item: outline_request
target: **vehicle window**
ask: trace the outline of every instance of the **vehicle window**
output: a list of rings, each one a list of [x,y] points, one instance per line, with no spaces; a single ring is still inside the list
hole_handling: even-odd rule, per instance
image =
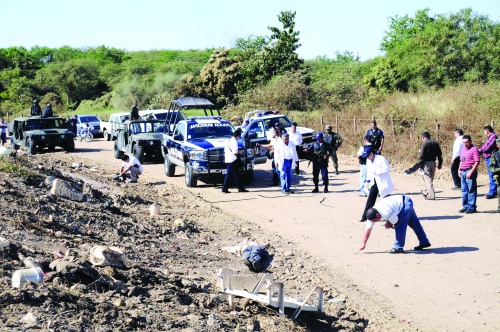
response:
[[[100,119],[96,116],[79,116],[81,123],[85,123],[88,119],[88,122],[100,122]]]
[[[288,118],[283,116],[283,117],[278,118],[278,121],[280,125],[282,128],[291,127],[292,123]]]
[[[185,124],[183,123],[179,123],[176,127],[174,132],[174,136],[177,135],[182,135],[183,139],[185,136]]]
[[[124,116],[120,116],[120,119],[121,123],[122,123],[128,120],[129,119],[129,115],[122,115]]]
[[[226,137],[230,138],[233,134],[234,130],[230,123],[224,123],[214,122],[212,123],[195,123],[189,124],[189,127],[187,139],[206,139],[213,138]]]
[[[256,133],[258,138],[266,137],[265,136],[265,130],[263,126],[262,122],[258,121],[259,122],[251,123],[249,126],[247,130],[248,133]]]
[[[29,130],[40,129],[41,127],[41,125],[40,120],[28,120],[26,123],[26,129],[24,130]]]

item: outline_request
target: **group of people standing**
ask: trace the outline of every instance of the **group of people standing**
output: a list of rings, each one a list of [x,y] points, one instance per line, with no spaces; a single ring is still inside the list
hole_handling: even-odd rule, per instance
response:
[[[30,116],[53,117],[54,115],[52,108],[52,104],[48,103],[42,113],[42,110],[37,99],[34,99],[32,104],[30,108]]]

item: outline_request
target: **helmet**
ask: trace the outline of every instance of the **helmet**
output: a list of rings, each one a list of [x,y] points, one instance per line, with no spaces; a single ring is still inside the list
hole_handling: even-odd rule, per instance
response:
[[[324,129],[327,130],[332,130],[333,129],[331,125],[326,125]]]

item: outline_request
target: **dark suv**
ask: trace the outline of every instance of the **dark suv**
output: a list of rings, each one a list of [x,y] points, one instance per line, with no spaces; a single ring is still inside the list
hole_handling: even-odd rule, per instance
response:
[[[153,159],[162,157],[161,148],[161,141],[164,129],[164,121],[152,119],[154,120],[128,120],[118,126],[116,133],[117,139],[114,144],[114,156],[119,159],[124,154],[130,155],[133,154],[141,163],[147,158]]]
[[[49,151],[54,151],[56,146],[58,146],[69,152],[73,152],[75,148],[74,135],[69,129],[68,125],[65,119],[57,117],[50,117],[44,118],[38,116],[26,117],[15,118],[9,125],[9,134],[11,138],[11,147],[16,150],[21,146],[25,147],[30,155],[33,155],[47,147]]]

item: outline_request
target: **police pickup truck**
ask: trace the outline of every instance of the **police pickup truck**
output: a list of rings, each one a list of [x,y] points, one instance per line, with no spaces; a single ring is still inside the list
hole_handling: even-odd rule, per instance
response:
[[[186,97],[173,100],[169,109],[173,112],[177,111],[179,113],[185,108],[204,109],[206,116],[192,116],[180,121],[173,126],[165,121],[165,132],[162,139],[162,152],[164,156],[164,164],[165,174],[169,177],[174,176],[176,167],[184,168],[185,182],[188,187],[196,187],[198,178],[215,183],[221,181],[226,172],[226,166],[224,160],[224,147],[232,136],[235,129],[229,121],[225,120],[219,115],[214,115],[214,104],[203,98]],[[259,119],[250,123],[238,143],[242,164],[240,171],[246,183],[251,183],[253,179],[253,172],[254,164],[266,162],[267,157],[261,154],[261,149],[256,147],[256,143],[266,144],[267,140],[263,121]]]
[[[256,110],[245,113],[245,120],[263,119],[265,125],[267,138],[271,141],[271,129],[276,127],[276,124],[279,124],[281,128],[283,128],[288,131],[291,131],[292,122],[288,117],[279,113],[279,111],[259,110]],[[315,130],[305,127],[297,126],[297,131],[301,133],[303,140],[302,147],[307,148],[311,143],[315,141],[316,134]]]

